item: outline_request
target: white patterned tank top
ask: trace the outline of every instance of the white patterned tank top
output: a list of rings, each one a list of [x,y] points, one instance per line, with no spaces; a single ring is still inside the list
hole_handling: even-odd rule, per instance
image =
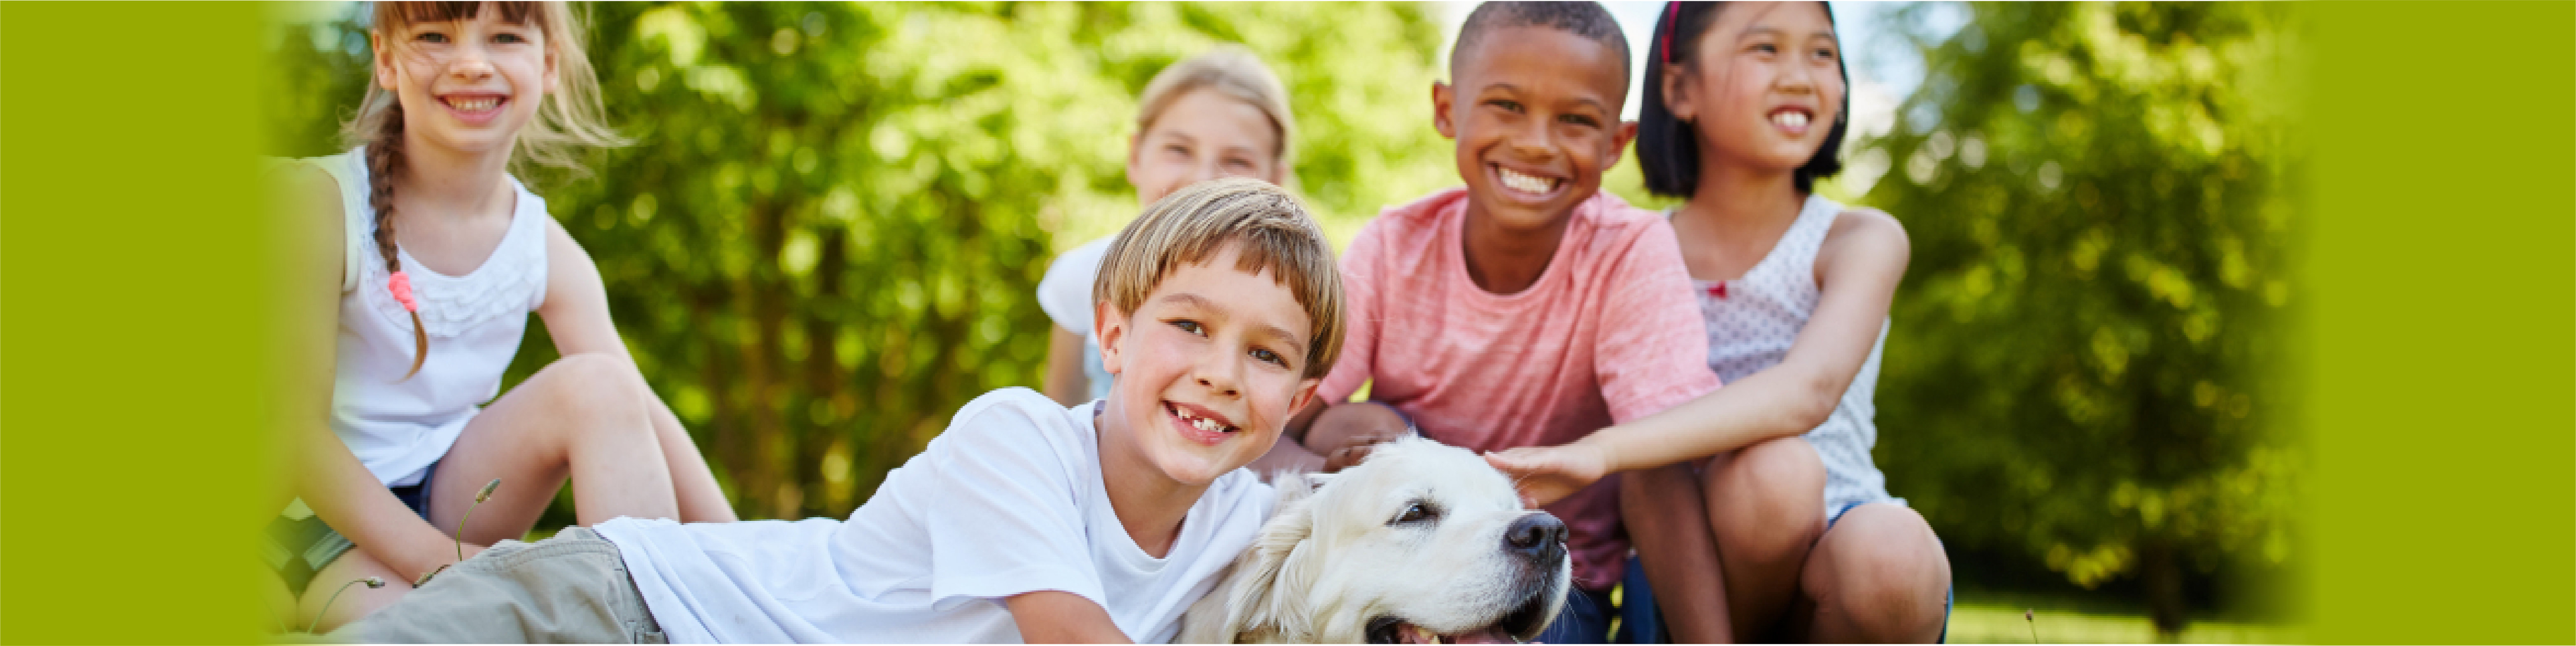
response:
[[[1845,207],[1822,196],[1809,196],[1794,222],[1764,258],[1737,280],[1694,282],[1709,341],[1709,365],[1725,382],[1732,383],[1781,362],[1814,311],[1820,297],[1813,264],[1830,227]],[[1874,502],[1904,503],[1886,493],[1883,474],[1875,468],[1871,454],[1875,441],[1873,396],[1888,326],[1883,322],[1878,339],[1826,421],[1801,436],[1816,449],[1828,475],[1823,497],[1828,520],[1859,504]]]
[[[398,248],[397,260],[411,280],[428,340],[428,355],[416,375],[405,378],[416,352],[411,317],[387,290],[390,275],[374,242],[375,218],[368,199],[370,182],[362,148],[338,155],[296,160],[324,169],[340,187],[344,217],[344,271],[339,309],[331,419],[333,431],[378,480],[390,486],[416,484],[449,449],[482,405],[498,395],[503,373],[518,350],[530,313],[543,303],[548,272],[546,246],[548,216],[543,201],[512,178],[516,203],[505,235],[481,265],[462,276],[449,276],[432,271]]]

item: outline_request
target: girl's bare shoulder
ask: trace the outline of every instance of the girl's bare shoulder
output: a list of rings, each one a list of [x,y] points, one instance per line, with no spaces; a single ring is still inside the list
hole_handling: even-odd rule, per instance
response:
[[[1829,228],[1814,266],[1820,282],[1833,267],[1859,266],[1869,273],[1884,272],[1901,275],[1910,258],[1910,240],[1901,222],[1886,212],[1870,207],[1849,207],[1841,212]]]

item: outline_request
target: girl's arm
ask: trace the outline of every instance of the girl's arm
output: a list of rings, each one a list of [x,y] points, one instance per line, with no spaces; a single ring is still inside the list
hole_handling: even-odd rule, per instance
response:
[[[549,217],[547,221],[547,285],[543,302],[537,310],[560,355],[567,356],[582,353],[602,353],[631,361],[631,355],[614,327],[606,300],[603,281],[586,251],[556,222]]]
[[[1025,643],[1133,643],[1115,624],[1103,607],[1069,591],[1043,590],[1006,597],[1005,602]]]
[[[295,480],[292,488],[321,519],[364,551],[408,580],[455,559],[450,537],[409,509],[362,465],[327,423],[334,382],[337,312],[344,266],[344,247],[345,223],[336,182],[318,169],[302,166],[284,179],[283,198],[296,215],[285,220],[288,236],[299,252],[290,255],[293,276],[287,304],[288,376],[289,445],[294,448]]]
[[[1089,385],[1084,366],[1085,338],[1062,327],[1050,324],[1050,340],[1044,386],[1044,393],[1061,404],[1070,407],[1086,402]]]
[[[561,357],[594,352],[626,362],[626,372],[651,400],[647,412],[652,432],[659,442],[677,499],[679,519],[684,522],[730,522],[738,520],[718,482],[677,416],[633,366],[633,357],[614,326],[606,299],[603,281],[587,252],[551,217],[546,221],[547,231],[548,279],[544,301],[537,309]]]
[[[1496,453],[1488,459],[1497,467],[1524,477],[1523,491],[1542,505],[1609,474],[1644,469],[1703,458],[1775,438],[1801,434],[1825,422],[1873,348],[1883,327],[1895,289],[1910,258],[1910,245],[1900,223],[1881,211],[1861,210],[1843,212],[1830,229],[1815,263],[1820,302],[1781,363],[1662,412],[1596,431],[1580,441],[1556,447],[1528,447]]]

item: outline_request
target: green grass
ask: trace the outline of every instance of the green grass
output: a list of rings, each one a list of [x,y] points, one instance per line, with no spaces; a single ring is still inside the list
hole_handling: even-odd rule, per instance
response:
[[[2160,641],[2146,615],[2045,609],[2035,610],[2033,620],[2024,620],[2024,606],[1966,602],[1955,605],[1949,626],[1948,643],[2026,644],[2031,643],[2156,643]],[[2189,623],[2176,642],[2186,643],[2280,644],[2301,642],[2301,632],[2294,626],[2273,624],[2199,620]]]

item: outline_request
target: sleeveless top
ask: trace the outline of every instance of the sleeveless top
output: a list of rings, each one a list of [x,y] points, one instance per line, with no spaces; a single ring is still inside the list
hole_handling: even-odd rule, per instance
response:
[[[461,277],[438,274],[398,249],[397,260],[410,279],[428,341],[428,354],[418,373],[406,378],[416,348],[411,316],[388,292],[389,275],[373,237],[377,225],[369,198],[370,181],[362,147],[340,155],[296,160],[323,169],[337,182],[343,200],[345,251],[338,320],[331,422],[334,432],[377,479],[389,486],[415,485],[443,457],[481,406],[498,395],[503,372],[518,350],[530,313],[543,303],[547,274],[546,221],[544,202],[511,177],[516,202],[506,234],[480,266]]]
[[[1814,279],[1814,261],[1831,226],[1845,207],[1825,197],[1810,195],[1792,225],[1762,260],[1736,281],[1694,281],[1709,340],[1709,365],[1724,381],[1732,383],[1781,362],[1814,311],[1821,293]],[[1875,441],[1873,396],[1888,326],[1883,321],[1879,337],[1826,421],[1801,436],[1816,449],[1828,475],[1823,497],[1829,519],[1858,504],[1874,502],[1904,503],[1885,492],[1883,475],[1875,468],[1871,454]]]

